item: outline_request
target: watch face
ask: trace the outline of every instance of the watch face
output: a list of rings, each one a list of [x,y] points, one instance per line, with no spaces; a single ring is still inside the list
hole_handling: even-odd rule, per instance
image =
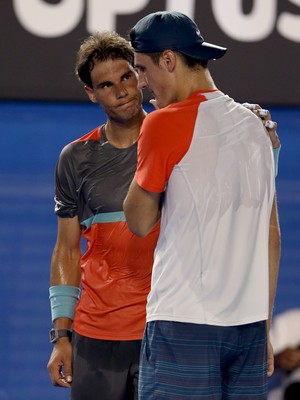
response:
[[[51,329],[50,332],[50,341],[51,343],[55,343],[56,339],[57,341],[56,331],[55,329]]]
[[[50,331],[50,342],[52,343],[56,343],[59,338],[64,337],[68,337],[71,342],[72,333],[70,330],[64,329],[53,329],[53,327]]]

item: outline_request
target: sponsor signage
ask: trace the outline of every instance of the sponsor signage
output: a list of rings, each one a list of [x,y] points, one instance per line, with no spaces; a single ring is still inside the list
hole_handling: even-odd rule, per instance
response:
[[[149,13],[160,10],[175,10],[183,12],[195,20],[206,40],[227,47],[228,51],[224,58],[209,64],[216,85],[227,94],[240,101],[255,101],[262,104],[279,105],[300,105],[300,85],[299,81],[300,61],[300,0],[143,0],[2,0],[0,4],[1,56],[0,99],[59,100],[88,100],[74,74],[74,67],[77,50],[80,44],[88,35],[100,30],[114,30],[126,37],[129,30],[140,18]]]

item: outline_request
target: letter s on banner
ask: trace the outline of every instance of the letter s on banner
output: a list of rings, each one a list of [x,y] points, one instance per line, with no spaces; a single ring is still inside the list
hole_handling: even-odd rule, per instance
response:
[[[284,37],[292,41],[296,42],[300,42],[300,15],[293,15],[287,12],[284,12],[279,16],[277,24],[277,28],[280,34]],[[300,7],[300,0],[290,0],[290,2]]]
[[[253,0],[253,8],[250,14],[243,14],[242,9],[242,0],[212,0],[212,8],[215,19],[222,30],[230,37],[235,40],[247,42],[263,40],[271,34],[275,25],[276,21],[277,0]]]
[[[73,30],[78,24],[83,15],[85,2],[84,0],[61,0],[58,4],[52,5],[41,0],[13,0],[13,6],[17,17],[21,25],[29,32],[37,36],[50,38],[51,37],[56,37],[64,35]]]
[[[87,0],[87,31],[92,35],[95,31],[104,30],[116,30],[116,15],[127,14],[135,13],[141,10],[148,4],[149,0],[108,0],[104,5],[102,1],[96,0]]]

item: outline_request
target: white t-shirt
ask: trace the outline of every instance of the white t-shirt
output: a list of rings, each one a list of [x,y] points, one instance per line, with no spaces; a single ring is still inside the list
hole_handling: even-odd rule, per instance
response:
[[[147,306],[147,321],[164,320],[224,326],[239,325],[268,319],[268,255],[269,221],[274,195],[274,165],[270,141],[267,133],[260,120],[248,110],[219,91],[193,93],[188,99],[152,113],[145,119],[138,144],[138,167],[135,178],[142,188],[156,192],[165,191],[163,202],[160,234],[155,254],[151,288]]]

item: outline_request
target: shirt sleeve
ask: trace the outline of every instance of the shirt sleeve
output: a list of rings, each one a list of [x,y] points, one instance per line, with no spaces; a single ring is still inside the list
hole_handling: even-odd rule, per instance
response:
[[[78,208],[77,205],[76,187],[76,183],[73,164],[70,149],[71,151],[71,145],[67,145],[62,151],[59,158],[56,168],[55,177],[55,212],[59,217],[66,218],[71,218],[77,215]]]
[[[188,149],[192,136],[191,130],[187,130],[187,124],[180,117],[180,113],[174,112],[175,108],[170,108],[159,110],[153,112],[146,117],[143,123],[138,141],[138,163],[135,178],[136,182],[144,189],[153,192],[163,192],[167,182],[174,167],[181,159]]]

